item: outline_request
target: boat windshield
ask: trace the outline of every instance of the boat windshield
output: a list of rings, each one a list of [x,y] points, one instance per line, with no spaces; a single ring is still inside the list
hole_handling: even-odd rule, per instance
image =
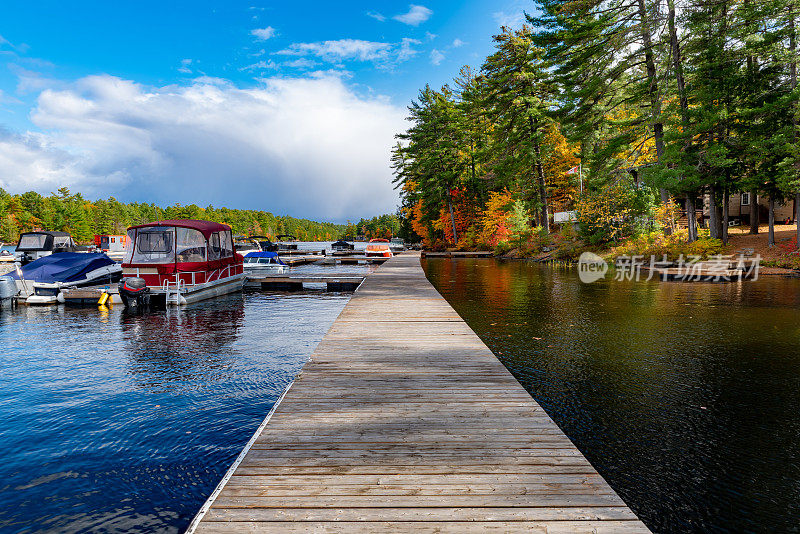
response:
[[[48,236],[45,234],[23,234],[20,239],[17,250],[33,251],[36,250],[45,250],[46,240]]]
[[[383,251],[388,250],[390,244],[386,243],[371,243],[367,245],[366,250],[373,251]]]
[[[175,250],[174,246],[175,228],[169,227],[147,227],[143,228],[139,228],[136,234],[135,247],[133,247],[131,262],[135,264],[158,263],[171,263],[175,261]]]
[[[206,262],[206,241],[204,235],[199,231],[194,229],[177,227],[176,230],[176,248],[177,260],[179,263],[186,262]]]

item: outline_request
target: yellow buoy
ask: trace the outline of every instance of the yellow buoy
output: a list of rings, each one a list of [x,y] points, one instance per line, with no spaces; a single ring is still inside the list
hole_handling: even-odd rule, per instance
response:
[[[103,292],[100,297],[98,303],[98,305],[102,306],[105,305],[109,298],[109,294],[104,292]]]

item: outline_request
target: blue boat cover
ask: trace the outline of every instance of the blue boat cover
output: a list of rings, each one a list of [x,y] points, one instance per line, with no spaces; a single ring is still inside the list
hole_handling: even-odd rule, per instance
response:
[[[250,252],[244,256],[245,258],[249,257],[264,258],[273,258],[277,259],[277,262],[282,265],[286,265],[280,258],[277,253],[273,252],[263,251],[253,251],[255,252]]]
[[[36,260],[21,267],[23,277],[27,281],[50,283],[59,282],[79,282],[86,279],[87,273],[106,266],[116,264],[105,253],[81,253],[63,252],[49,255]],[[19,278],[15,270],[7,275],[15,279]]]

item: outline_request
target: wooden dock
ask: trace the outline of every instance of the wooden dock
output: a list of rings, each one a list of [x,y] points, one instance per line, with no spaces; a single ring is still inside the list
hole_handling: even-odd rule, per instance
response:
[[[309,254],[286,257],[279,254],[283,262],[290,266],[294,266],[307,264],[316,262],[324,259],[326,257],[322,255],[307,255]]]
[[[365,279],[293,383],[287,390],[192,523],[189,532],[208,533],[231,532],[447,532],[630,533],[649,532],[540,407],[425,278],[417,253],[395,257]]]
[[[264,289],[270,289],[291,291],[302,290],[306,284],[325,284],[327,291],[355,291],[359,285],[364,281],[365,276],[344,275],[337,276],[333,275],[309,275],[305,276],[301,275],[275,275],[255,278],[246,278],[245,287],[254,287]]]

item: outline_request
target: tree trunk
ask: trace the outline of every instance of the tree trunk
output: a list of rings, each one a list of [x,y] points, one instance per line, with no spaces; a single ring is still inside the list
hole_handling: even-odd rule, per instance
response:
[[[451,198],[450,198],[448,192],[448,199],[449,211],[451,220],[452,230],[454,245],[456,245],[458,241],[455,222],[454,217],[454,212]]]
[[[800,192],[796,192],[794,203],[795,217],[795,222],[797,230],[796,231],[796,243],[798,246],[798,250],[800,250]]]
[[[768,246],[772,248],[775,244],[774,223],[774,214],[775,216],[774,207],[774,196],[775,195],[771,194],[768,203],[769,207],[768,228]]]
[[[710,237],[716,239],[721,239],[721,227],[717,199],[717,193],[716,186],[712,186],[709,191],[709,202],[710,200],[709,211],[710,215],[709,222]]]
[[[797,88],[797,50],[795,21],[796,13],[796,2],[792,0],[789,22],[790,26],[789,45],[791,57],[790,66],[790,81],[792,92]],[[796,242],[800,250],[800,223],[798,220],[800,216],[798,209],[800,209],[800,189],[796,193],[794,205],[795,213],[796,235]],[[792,116],[792,134],[793,144],[796,145],[798,136],[797,101],[795,101]],[[794,164],[795,174],[795,179],[800,181],[800,160],[795,160]]]
[[[695,207],[694,193],[687,193],[685,204],[685,207],[687,216],[688,238],[689,243],[697,240],[697,225]]]
[[[729,216],[729,191],[727,187],[724,188],[723,203],[722,239],[721,237],[724,246],[727,246],[728,242]]]
[[[541,164],[541,158],[540,147],[538,141],[534,141],[534,148],[537,160],[536,166],[539,197],[541,204],[541,226],[549,232],[549,215],[547,201],[546,183],[543,168]]]
[[[541,152],[538,137],[539,124],[529,114],[528,120],[536,161],[535,165],[538,190],[539,201],[541,205],[540,220],[540,224],[549,234],[549,216],[547,202],[546,182],[541,159]]]
[[[689,126],[688,107],[688,102],[685,88],[685,84],[680,47],[675,21],[675,15],[676,13],[674,0],[668,0],[668,24],[670,36],[670,43],[672,54],[673,67],[675,72],[675,76],[680,104],[682,123],[686,132]]]
[[[652,125],[657,158],[657,163],[660,164],[664,150],[664,142],[663,138],[664,134],[663,124],[661,121],[661,102],[658,90],[658,86],[657,73],[652,46],[652,40],[646,8],[645,4],[645,0],[638,0],[638,7],[640,22],[642,39],[645,51],[645,59],[648,81],[648,93],[650,98],[651,112],[653,120]],[[662,204],[669,204],[669,195],[665,188],[660,188],[659,191]]]
[[[754,190],[750,192],[750,234],[759,234],[759,221],[758,198],[757,191]]]

